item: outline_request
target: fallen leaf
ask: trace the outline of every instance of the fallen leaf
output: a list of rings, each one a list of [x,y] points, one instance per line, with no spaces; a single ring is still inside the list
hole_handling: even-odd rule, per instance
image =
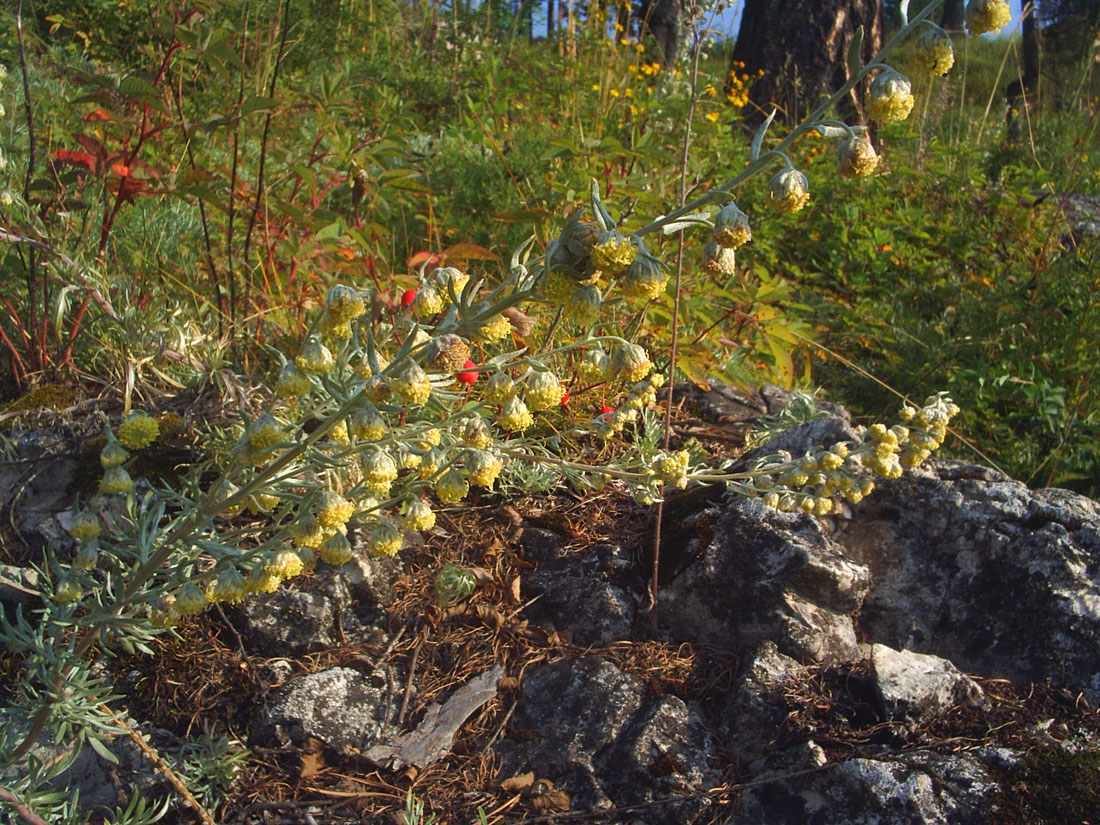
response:
[[[508,791],[520,791],[529,788],[534,782],[535,776],[533,772],[528,772],[508,778],[502,781],[500,786],[501,790]]]
[[[510,594],[514,603],[521,604],[521,581],[519,576],[516,576],[512,581],[510,585]]]
[[[520,337],[525,339],[530,336],[536,326],[537,320],[527,315],[515,307],[509,307],[500,313],[507,318],[516,332]]]

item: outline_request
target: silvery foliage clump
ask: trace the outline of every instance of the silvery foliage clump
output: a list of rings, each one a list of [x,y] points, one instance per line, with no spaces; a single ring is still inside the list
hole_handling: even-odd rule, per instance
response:
[[[154,638],[214,603],[236,604],[253,593],[270,592],[317,564],[344,564],[358,551],[348,535],[357,534],[367,552],[396,556],[409,532],[431,530],[439,511],[465,502],[475,489],[545,489],[553,479],[584,492],[614,482],[645,504],[694,482],[721,483],[778,509],[836,514],[871,491],[874,476],[893,477],[924,460],[943,440],[956,406],[940,395],[903,407],[895,424],[871,427],[863,444],[838,443],[800,456],[769,455],[747,470],[706,466],[700,451],[664,449],[656,395],[666,379],[637,338],[640,322],[624,328],[622,306],[643,309],[666,289],[670,269],[645,247],[646,236],[684,231],[710,233],[701,267],[733,267],[734,250],[751,239],[750,217],[732,202],[732,191],[778,164],[768,192],[774,208],[791,213],[805,206],[810,184],[783,151],[812,132],[844,145],[862,137],[859,130],[828,118],[832,107],[864,79],[886,71],[885,54],[924,25],[936,2],[927,5],[870,63],[860,66],[858,41],[849,57],[851,80],[767,152],[763,149],[772,118],[755,135],[748,166],[728,182],[632,231],[617,224],[593,186],[588,208],[574,213],[540,256],[530,240],[513,254],[508,276],[496,283],[451,267],[422,267],[415,287],[402,292],[334,286],[296,353],[271,352],[278,375],[264,409],[243,409],[237,426],[211,431],[211,442],[225,447],[171,486],[131,478],[135,457],[158,437],[152,418],[134,414],[107,436],[99,494],[78,504],[72,522],[73,547],[50,547],[41,566],[41,598],[6,615],[0,633],[7,655],[23,660],[17,723],[0,726],[0,789],[30,809],[63,821],[77,815],[49,786],[86,744],[107,756],[107,742],[123,732],[110,705],[118,698],[91,654],[151,653]],[[34,755],[44,736],[67,746],[61,756],[45,764]],[[873,151],[859,144],[840,161],[865,170]],[[151,822],[159,808],[120,812],[119,822]]]

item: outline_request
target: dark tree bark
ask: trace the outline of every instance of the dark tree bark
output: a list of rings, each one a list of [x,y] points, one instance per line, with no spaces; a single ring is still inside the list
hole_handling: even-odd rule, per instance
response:
[[[751,121],[763,119],[773,106],[779,109],[778,118],[789,124],[796,123],[849,79],[846,57],[858,27],[863,26],[864,38],[861,53],[865,63],[881,48],[883,41],[882,0],[746,0],[740,28],[729,69],[753,77],[761,70],[763,74],[750,90],[749,103],[743,114]],[[865,121],[860,96],[854,92],[845,101],[838,114],[849,119]]]
[[[688,13],[684,0],[641,0],[638,17],[640,32],[648,31],[653,37],[657,45],[662,68],[667,69],[675,63],[685,45],[689,26]]]
[[[940,24],[943,29],[953,34],[962,32],[964,27],[965,17],[965,4],[964,0],[946,0],[942,10]]]

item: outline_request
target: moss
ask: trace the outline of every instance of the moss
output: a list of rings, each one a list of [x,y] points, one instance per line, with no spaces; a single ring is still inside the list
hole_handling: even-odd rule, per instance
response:
[[[44,407],[53,410],[64,409],[72,404],[76,396],[75,388],[60,385],[48,384],[33,388],[22,396],[0,407],[0,413],[12,413]],[[9,429],[17,418],[12,418],[3,423]]]
[[[1008,772],[996,801],[995,825],[1084,825],[1095,820],[1100,808],[1100,750],[1087,750],[1075,753],[1059,747],[1046,747],[1030,752]]]

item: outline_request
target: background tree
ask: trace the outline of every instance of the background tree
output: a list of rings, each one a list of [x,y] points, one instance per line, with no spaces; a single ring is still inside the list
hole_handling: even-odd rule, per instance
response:
[[[749,106],[744,113],[748,120],[759,120],[774,106],[779,107],[779,117],[789,123],[797,122],[820,101],[844,84],[849,78],[846,57],[857,30],[863,26],[862,58],[867,61],[881,48],[883,41],[883,0],[746,0],[736,44],[731,59],[730,72],[742,72],[753,78],[761,70],[763,74],[750,89]],[[865,121],[859,96],[853,92],[843,115]]]

